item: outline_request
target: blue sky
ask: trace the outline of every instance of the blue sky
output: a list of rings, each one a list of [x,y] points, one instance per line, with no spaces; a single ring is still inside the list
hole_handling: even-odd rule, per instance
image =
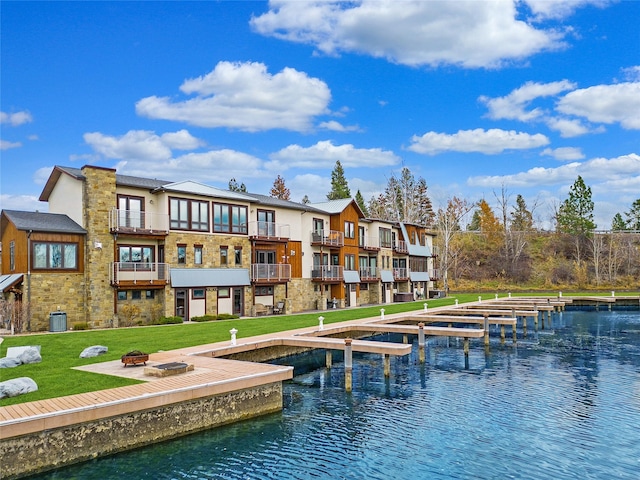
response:
[[[307,195],[312,202],[326,201],[332,168],[340,159],[353,196],[359,189],[366,200],[379,194],[404,165],[427,182],[436,209],[454,195],[474,201],[484,198],[496,209],[503,188],[512,203],[522,193],[540,225],[547,228],[553,213],[579,174],[592,189],[597,227],[608,228],[615,213],[627,211],[640,192],[640,2],[597,0],[399,1],[278,1],[264,2],[1,2],[1,208],[47,211],[37,199],[53,165],[79,167],[88,164],[117,168],[119,173],[179,181],[189,179],[224,188],[233,177],[251,192],[267,194],[279,174],[297,202]]]

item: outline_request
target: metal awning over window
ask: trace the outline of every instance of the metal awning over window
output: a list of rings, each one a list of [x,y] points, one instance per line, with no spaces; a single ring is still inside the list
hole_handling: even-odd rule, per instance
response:
[[[353,270],[353,271],[348,270],[344,270],[343,273],[344,283],[350,284],[355,283],[360,283],[360,279],[358,271]]]
[[[171,284],[173,288],[212,287],[249,286],[250,284],[249,269],[238,269],[234,268],[222,269],[210,268],[212,269],[184,268],[173,268],[171,272]]]
[[[392,271],[388,270],[381,270],[381,279],[383,283],[393,283],[394,281],[393,275]]]

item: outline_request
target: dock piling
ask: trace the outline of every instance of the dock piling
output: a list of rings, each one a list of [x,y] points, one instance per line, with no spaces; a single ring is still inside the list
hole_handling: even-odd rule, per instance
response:
[[[419,328],[418,335],[419,359],[420,363],[424,363],[425,359],[425,340],[424,327],[424,323],[420,322],[418,325]]]
[[[346,338],[345,341],[344,359],[345,363],[345,389],[348,393],[352,391],[352,338]]]

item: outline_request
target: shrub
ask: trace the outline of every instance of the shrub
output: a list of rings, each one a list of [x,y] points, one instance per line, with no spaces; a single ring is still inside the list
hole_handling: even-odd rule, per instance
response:
[[[88,322],[77,322],[72,325],[72,330],[88,330],[89,328]]]
[[[204,322],[216,320],[218,319],[218,316],[214,315],[206,314],[207,315],[191,317],[190,321],[197,322]]]
[[[161,317],[150,324],[154,325],[178,324],[184,323],[183,322],[183,318],[179,316],[171,316],[167,317]]]
[[[220,320],[235,319],[239,318],[239,316],[234,314],[232,314],[222,313],[217,316],[217,319]]]

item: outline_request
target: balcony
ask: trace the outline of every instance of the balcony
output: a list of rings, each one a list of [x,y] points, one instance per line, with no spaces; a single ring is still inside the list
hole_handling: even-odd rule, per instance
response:
[[[377,267],[361,267],[359,270],[359,274],[361,281],[368,282],[373,281],[377,281],[378,279],[378,274]]]
[[[312,270],[311,275],[313,281],[342,281],[344,277],[343,274],[343,266],[334,266],[325,265],[321,266],[314,266]]]
[[[272,222],[258,221],[249,222],[249,237],[253,239],[272,241],[287,241],[290,237],[290,224],[281,224]]]
[[[395,281],[402,281],[407,280],[409,279],[408,270],[407,268],[393,268],[393,276]]]
[[[167,235],[169,232],[169,214],[150,213],[143,211],[126,210],[112,209],[109,215],[109,230],[113,233],[120,233],[146,235]]]
[[[280,283],[289,281],[291,277],[291,265],[287,264],[251,264],[251,281],[255,283]]]
[[[170,267],[168,263],[119,262],[112,262],[110,270],[110,284],[116,286],[139,286],[164,285],[169,283],[170,275]]]
[[[368,251],[380,251],[379,237],[375,236],[370,237],[359,237],[359,248]]]
[[[330,231],[321,230],[312,232],[311,233],[311,244],[314,246],[326,246],[338,248],[344,246],[344,236],[343,232],[330,230]]]
[[[403,241],[398,241],[394,246],[394,251],[395,253],[408,254],[409,251],[407,242]]]

